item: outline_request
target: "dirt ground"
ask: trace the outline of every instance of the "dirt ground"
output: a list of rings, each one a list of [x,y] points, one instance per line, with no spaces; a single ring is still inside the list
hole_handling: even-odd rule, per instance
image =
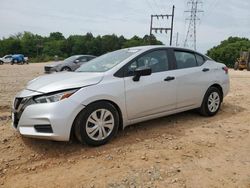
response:
[[[25,87],[25,83],[35,77],[42,74],[44,64],[32,64],[28,65],[4,65],[0,66],[0,187],[82,187],[86,188],[105,187],[115,188],[136,187],[188,187],[192,188],[215,187],[250,187],[250,72],[230,70],[231,90],[229,94],[225,99],[220,112],[215,117],[209,118],[202,117],[194,112],[186,112],[134,125],[118,133],[117,137],[105,146],[97,147],[89,147],[75,142],[56,142],[23,138],[11,127],[10,110],[12,99],[17,92]]]

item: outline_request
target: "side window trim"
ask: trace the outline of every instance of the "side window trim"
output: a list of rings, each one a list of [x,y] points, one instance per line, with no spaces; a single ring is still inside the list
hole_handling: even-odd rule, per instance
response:
[[[174,50],[176,49],[170,48],[168,49],[167,50],[168,56],[168,60],[170,68],[169,70],[173,70],[177,69],[177,65],[174,53]]]

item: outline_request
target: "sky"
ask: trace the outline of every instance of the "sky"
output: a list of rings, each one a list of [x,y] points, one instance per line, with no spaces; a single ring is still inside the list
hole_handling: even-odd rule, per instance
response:
[[[123,35],[128,38],[137,35],[141,37],[149,33],[150,23],[150,14],[171,14],[172,6],[175,5],[174,30],[174,44],[176,41],[176,33],[179,32],[178,43],[179,46],[183,46],[185,39],[189,21],[185,19],[189,17],[189,13],[183,11],[190,9],[186,0],[63,0],[0,0],[0,38],[7,37],[19,32],[28,31],[45,36],[48,36],[50,32],[54,32],[58,31],[64,34],[65,37],[75,34],[85,34],[90,31],[95,35],[103,35],[110,34]],[[237,36],[250,38],[250,0],[203,0],[203,4],[199,4],[199,9],[205,11],[198,14],[200,19],[197,23],[197,51],[205,53],[207,50],[216,45],[230,36]],[[155,33],[156,38],[168,46],[170,33]],[[154,27],[169,27],[170,20],[154,19]]]

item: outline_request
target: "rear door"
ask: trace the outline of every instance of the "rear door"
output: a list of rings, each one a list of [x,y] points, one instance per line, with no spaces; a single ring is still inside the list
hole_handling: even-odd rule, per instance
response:
[[[128,64],[125,73],[124,84],[125,82],[125,89],[126,103],[128,118],[130,120],[148,116],[175,109],[176,107],[176,81],[174,78],[170,79],[172,75],[170,68],[170,63],[168,59],[167,51],[165,49],[156,50],[147,52],[134,60]],[[133,71],[140,67],[150,67],[152,71],[152,74],[148,76],[141,76],[139,81],[133,81]]]
[[[177,108],[196,107],[200,105],[204,95],[206,91],[209,86],[211,78],[209,77],[211,76],[209,66],[205,61],[204,57],[196,53],[191,51],[179,50],[173,50],[172,52],[176,67],[174,74],[176,78],[177,84]]]

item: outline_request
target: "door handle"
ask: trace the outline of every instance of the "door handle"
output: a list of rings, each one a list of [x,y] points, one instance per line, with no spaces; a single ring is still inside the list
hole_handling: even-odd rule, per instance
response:
[[[175,79],[175,77],[169,76],[165,78],[164,81],[170,81]]]
[[[210,70],[209,68],[205,68],[201,70],[204,72],[206,72]]]

